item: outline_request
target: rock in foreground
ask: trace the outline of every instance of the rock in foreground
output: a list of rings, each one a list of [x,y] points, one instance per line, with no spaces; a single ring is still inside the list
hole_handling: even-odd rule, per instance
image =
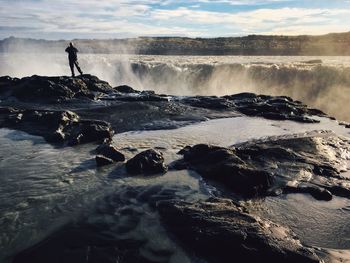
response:
[[[129,174],[152,174],[165,173],[168,169],[164,162],[163,154],[161,152],[151,149],[145,151],[138,154],[127,162],[126,165],[126,169]]]
[[[187,167],[193,169],[206,178],[223,184],[235,192],[246,197],[273,195],[284,193],[308,193],[320,200],[332,200],[332,194],[350,198],[350,179],[341,174],[347,170],[347,162],[350,157],[350,140],[344,137],[339,137],[332,133],[321,133],[313,132],[306,135],[271,137],[266,139],[244,143],[230,148],[219,147],[202,144],[184,148],[181,152],[184,156],[182,163],[182,168]]]
[[[253,216],[243,211],[243,209],[235,205],[229,200],[218,199],[198,202],[193,204],[179,201],[165,201],[158,204],[159,211],[165,224],[185,247],[191,251],[195,252],[197,256],[203,257],[209,262],[215,262],[226,263],[224,262],[275,263],[288,262],[293,263],[297,262],[302,263],[311,262],[315,263],[321,261],[312,249],[303,246],[293,233],[288,229],[270,221]]]
[[[24,131],[34,135],[43,136],[48,142],[55,143],[65,143],[71,146],[92,142],[101,142],[105,139],[111,139],[114,133],[109,123],[97,120],[85,120],[80,118],[76,113],[69,111],[56,111],[34,110],[22,110],[10,108],[0,108],[0,120],[3,119],[2,124],[0,121],[0,126]]]
[[[106,142],[97,147],[96,152],[99,155],[106,157],[115,162],[124,162],[125,160],[125,156],[114,147],[114,146],[107,142],[106,144]]]

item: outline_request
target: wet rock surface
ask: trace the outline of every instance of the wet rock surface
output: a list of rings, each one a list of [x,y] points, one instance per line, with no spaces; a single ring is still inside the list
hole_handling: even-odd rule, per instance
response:
[[[157,204],[164,223],[181,243],[185,248],[195,252],[198,256],[203,257],[209,262],[252,262],[256,263],[261,262],[322,262],[315,253],[313,249],[303,246],[294,234],[288,229],[272,222],[249,214],[229,200],[221,199],[208,199],[210,200],[193,203],[189,203],[181,201],[164,201]]]
[[[101,155],[97,155],[95,158],[96,163],[97,167],[100,167],[112,164],[115,162],[113,160],[107,157]]]
[[[308,134],[290,136],[272,137],[261,140],[248,142],[228,148],[214,146],[202,144],[184,148],[180,153],[185,157],[176,165],[179,169],[188,168],[193,169],[207,179],[219,182],[234,192],[246,197],[273,195],[278,195],[284,193],[308,193],[318,200],[331,200],[333,195],[350,198],[350,179],[341,173],[347,171],[347,162],[350,158],[350,140],[344,137],[340,137],[330,132],[312,132]]]
[[[185,98],[182,102],[195,107],[223,110],[228,109],[232,109],[249,116],[263,117],[263,118],[275,120],[290,120],[299,122],[310,123],[319,122],[316,120],[309,117],[312,116],[328,116],[320,110],[309,108],[298,101],[295,101],[289,97],[283,96],[277,96],[257,95],[253,93],[241,93],[233,95],[220,97],[211,96],[213,97],[191,97]]]
[[[187,187],[179,185],[168,186],[156,184],[149,187],[123,185],[114,192],[107,195],[97,202],[96,206],[91,213],[76,223],[70,223],[60,229],[38,244],[22,252],[17,254],[13,261],[15,263],[72,263],[80,262],[111,263],[156,263],[171,262],[171,258],[176,251],[174,244],[168,241],[158,242],[153,242],[159,237],[156,233],[151,241],[138,232],[147,232],[156,229],[160,226],[159,221],[154,221],[155,219],[146,215],[156,214],[156,203],[162,200],[171,200],[176,199],[176,193],[179,192],[190,194],[192,190]],[[143,229],[140,225],[146,224]]]
[[[143,243],[142,239],[141,241],[127,240],[129,239],[119,240],[113,239],[112,237],[97,231],[92,227],[88,225],[84,226],[76,226],[69,226],[51,236],[49,240],[46,240],[34,247],[20,253],[14,258],[13,263],[46,263],[50,262],[55,263],[73,263],[80,262],[89,263],[93,262],[97,263],[100,262],[111,263],[115,262],[128,263],[148,263],[152,262],[145,258],[139,252],[139,248]]]
[[[112,88],[107,82],[101,80],[94,76],[86,74],[75,78],[61,76],[57,77],[32,76],[19,79],[6,76],[0,78],[0,105],[14,107],[21,109],[44,110],[70,110],[75,112],[85,119],[96,119],[109,122],[117,132],[145,129],[157,129],[182,126],[186,124],[215,118],[232,117],[242,114],[277,120],[289,120],[308,123],[317,122],[311,116],[326,116],[322,111],[311,109],[299,102],[287,97],[276,97],[246,93],[220,97],[208,96],[186,97],[182,98],[157,94],[152,91],[138,91],[126,85]]]
[[[14,97],[22,101],[40,101],[44,100],[47,102],[59,102],[75,98],[79,98],[94,99],[98,98],[99,94],[108,94],[113,92],[112,87],[107,82],[100,80],[96,77],[91,75],[83,75],[74,78],[61,76],[59,77],[46,77],[33,75],[35,76],[27,77],[20,79],[15,78],[13,79],[8,77],[0,81],[2,94],[7,97]]]
[[[11,108],[0,108],[0,127],[4,127],[21,130],[29,133],[35,135],[43,136],[48,142],[56,144],[66,144],[70,146],[93,142],[101,142],[105,139],[109,139],[113,136],[114,132],[109,123],[98,120],[85,120],[80,118],[76,113],[69,111],[56,111],[34,110],[23,110]]]
[[[168,169],[166,165],[164,163],[164,158],[162,153],[158,151],[153,149],[149,149],[138,154],[134,157],[126,162],[126,169],[128,173],[133,175],[142,174],[156,174],[165,173]]]
[[[125,157],[124,154],[117,150],[112,144],[108,142],[104,142],[104,143],[97,147],[96,150],[95,150],[98,155],[101,155],[107,158],[108,158],[114,162],[123,162],[125,161]]]
[[[168,262],[175,250],[161,247],[145,245],[145,240],[124,236],[136,230],[152,215],[150,227],[159,223],[153,220],[161,215],[162,221],[191,257],[195,253],[194,262],[320,262],[313,249],[302,245],[291,231],[272,222],[249,213],[247,209],[227,200],[219,199],[210,199],[206,201],[186,200],[195,195],[190,186],[175,180],[176,187],[168,187],[169,181],[147,187],[121,186],[123,193],[107,194],[105,206],[92,214],[93,219],[64,227],[39,244],[18,254],[12,262]],[[92,75],[83,75],[75,78],[65,77],[46,77],[34,76],[20,79],[0,76],[0,127],[21,130],[34,135],[44,136],[46,141],[55,145],[72,146],[91,142],[101,144],[91,153],[93,157],[87,161],[98,172],[111,169],[110,179],[121,170],[121,176],[125,182],[133,177],[127,177],[123,166],[96,169],[93,156],[98,167],[125,161],[124,153],[130,158],[129,153],[119,151],[118,144],[112,145],[113,133],[140,130],[172,129],[193,123],[216,118],[233,117],[244,115],[276,120],[288,120],[305,123],[318,123],[312,116],[326,116],[323,112],[310,108],[288,97],[275,97],[245,93],[221,97],[210,96],[192,97],[179,97],[156,94],[152,91],[138,91],[126,85],[114,87]],[[250,198],[296,193],[311,194],[315,199],[328,201],[337,196],[350,198],[350,176],[344,175],[350,155],[350,140],[328,132],[312,132],[310,133],[266,138],[228,147],[221,147],[203,144],[186,147],[181,152],[183,159],[171,165],[172,169],[190,169],[199,172],[193,175],[201,186],[211,188],[205,190],[206,196],[233,194],[232,199],[241,201]],[[125,163],[126,172],[132,175],[160,175],[166,173],[168,169],[161,152],[151,149],[136,155]],[[135,179],[139,180],[161,180],[169,175]],[[220,190],[212,193],[212,187]],[[202,181],[201,177],[205,178],[205,185]]]

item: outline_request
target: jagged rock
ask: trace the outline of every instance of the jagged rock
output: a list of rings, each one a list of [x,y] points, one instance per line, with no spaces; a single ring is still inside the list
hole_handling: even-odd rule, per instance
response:
[[[110,263],[114,262],[129,263],[133,263],[140,262],[144,263],[151,262],[139,252],[144,243],[144,240],[136,240],[124,238],[122,239],[113,238],[102,230],[96,230],[96,225],[75,225],[71,224],[60,229],[50,235],[50,237],[30,248],[15,255],[12,261],[14,263],[54,263],[101,262]]]
[[[278,96],[256,95],[252,93],[242,93],[238,94],[224,97],[229,100],[234,102],[238,111],[249,116],[257,116],[275,120],[292,120],[300,122],[312,123],[319,122],[319,121],[307,117],[311,115],[322,116],[328,116],[320,110],[311,109],[297,101],[293,101],[290,97],[282,96]]]
[[[1,76],[0,79],[0,94],[4,93],[4,92],[8,91],[11,86],[15,85],[15,83],[20,79],[16,78],[12,78],[8,76]]]
[[[301,185],[294,186],[290,186],[288,185],[283,189],[284,193],[308,193],[312,195],[315,199],[320,200],[328,201],[332,200],[333,197],[331,192],[323,188],[315,186],[304,185],[300,184]]]
[[[94,120],[82,120],[79,122],[74,124],[69,127],[69,132],[71,135],[72,139],[70,144],[73,145],[86,143],[93,142],[103,142],[104,139],[109,138],[109,139],[113,137],[114,132],[111,127],[110,124],[104,121]]]
[[[113,89],[116,91],[122,93],[138,93],[140,92],[127,85],[120,85],[122,86],[118,86]]]
[[[96,152],[98,154],[106,157],[114,161],[115,162],[124,162],[125,160],[125,155],[120,152],[112,145],[108,143],[104,143],[97,147]]]
[[[221,182],[235,191],[245,196],[253,196],[263,194],[272,186],[273,175],[262,169],[258,169],[239,158],[235,151],[236,150],[202,144],[200,144],[189,148],[188,147],[181,152],[184,154],[184,161],[190,164],[192,168],[202,175],[206,178],[215,180]]]
[[[105,156],[97,155],[95,158],[97,166],[100,167],[112,164],[115,162],[113,160],[106,157]]]
[[[182,100],[182,102],[184,102],[187,104],[189,104],[194,107],[198,107],[210,109],[215,109],[219,110],[224,109],[228,109],[234,107],[234,103],[231,102],[224,98],[222,98],[214,96],[200,96],[196,97],[189,97]]]
[[[240,93],[238,94],[220,97],[208,96],[188,97],[181,100],[181,102],[196,107],[219,110],[229,110],[227,109],[235,110],[249,116],[256,116],[276,120],[290,120],[307,123],[315,123],[320,121],[309,118],[312,115],[325,117],[327,115],[320,110],[309,108],[298,101],[294,101],[290,97],[282,96],[277,96],[257,95],[253,93]]]
[[[190,251],[194,251],[197,256],[202,257],[209,262],[251,262],[258,263],[268,262],[272,263],[291,262],[321,262],[320,258],[316,255],[313,249],[303,246],[292,231],[282,226],[276,224],[268,220],[256,217],[246,212],[240,207],[225,199],[210,199],[206,201],[200,201],[196,203],[189,203],[181,201],[162,201],[158,202],[158,208],[164,223],[177,238],[184,247]]]
[[[87,87],[89,91],[99,92],[101,93],[108,94],[112,92],[113,92],[113,88],[110,86],[108,82],[100,80],[98,77],[88,74],[84,74],[77,77],[77,78],[83,81]]]
[[[36,135],[43,136],[48,142],[55,143],[67,143],[72,146],[85,143],[94,142],[101,142],[106,138],[111,139],[114,133],[114,132],[109,123],[103,121],[93,120],[82,120],[76,113],[69,111],[56,111],[34,110],[23,110],[7,108],[2,108],[0,114],[5,116],[1,126],[17,129]]]
[[[153,91],[141,91],[143,92],[139,92],[137,96],[122,96],[116,97],[116,100],[123,101],[131,101],[129,102],[137,101],[141,102],[152,101],[163,101],[167,102],[168,100],[169,99],[165,96],[155,94]]]
[[[131,159],[127,161],[126,166],[127,172],[130,174],[151,174],[164,173],[167,171],[167,167],[164,163],[164,160],[163,155],[161,152],[151,149],[149,149],[138,154],[134,157]]]
[[[114,92],[112,87],[107,82],[100,80],[94,76],[85,74],[74,78],[62,76],[58,77],[33,76],[20,79],[2,78],[0,81],[1,90],[5,90],[9,92],[8,96],[13,96],[22,101],[43,101],[47,103],[65,101],[74,98],[79,98],[96,99],[96,93],[101,93],[108,94]]]
[[[46,136],[45,138],[48,142],[53,143],[64,143],[64,142],[66,138],[66,136],[61,129],[56,130],[54,133],[53,133]]]
[[[332,194],[350,198],[350,179],[340,173],[346,171],[347,164],[350,154],[350,139],[343,137],[339,137],[332,133],[324,133],[310,132],[309,134],[274,137],[240,144],[230,148],[219,147],[202,144],[184,148],[180,153],[184,156],[181,164],[176,167],[193,169],[204,177],[222,183],[233,191],[246,197],[285,193],[308,193],[320,200],[332,200]]]

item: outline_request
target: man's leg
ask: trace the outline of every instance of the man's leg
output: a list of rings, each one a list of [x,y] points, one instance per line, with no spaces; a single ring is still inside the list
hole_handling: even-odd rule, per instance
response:
[[[78,61],[75,61],[75,65],[77,68],[78,72],[82,75],[83,73],[80,67],[79,68],[79,64]]]
[[[71,71],[72,77],[76,76],[75,75],[74,70],[74,61],[69,61],[69,63]]]

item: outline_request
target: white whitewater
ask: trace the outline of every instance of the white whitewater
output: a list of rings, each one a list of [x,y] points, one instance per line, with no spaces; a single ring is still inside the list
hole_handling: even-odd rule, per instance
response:
[[[322,57],[300,56],[158,56],[103,54],[80,54],[79,59],[83,72],[95,75],[115,86],[117,85],[126,84],[140,90],[150,89],[160,93],[179,95],[214,95],[219,96],[243,92],[252,92],[261,94],[290,96],[294,99],[299,100],[313,107],[318,108],[341,120],[350,121],[350,107],[348,103],[350,99],[350,57]],[[18,53],[0,54],[0,75],[9,75],[13,77],[22,77],[35,74],[40,75],[69,75],[70,72],[66,56],[63,51],[62,54]]]

